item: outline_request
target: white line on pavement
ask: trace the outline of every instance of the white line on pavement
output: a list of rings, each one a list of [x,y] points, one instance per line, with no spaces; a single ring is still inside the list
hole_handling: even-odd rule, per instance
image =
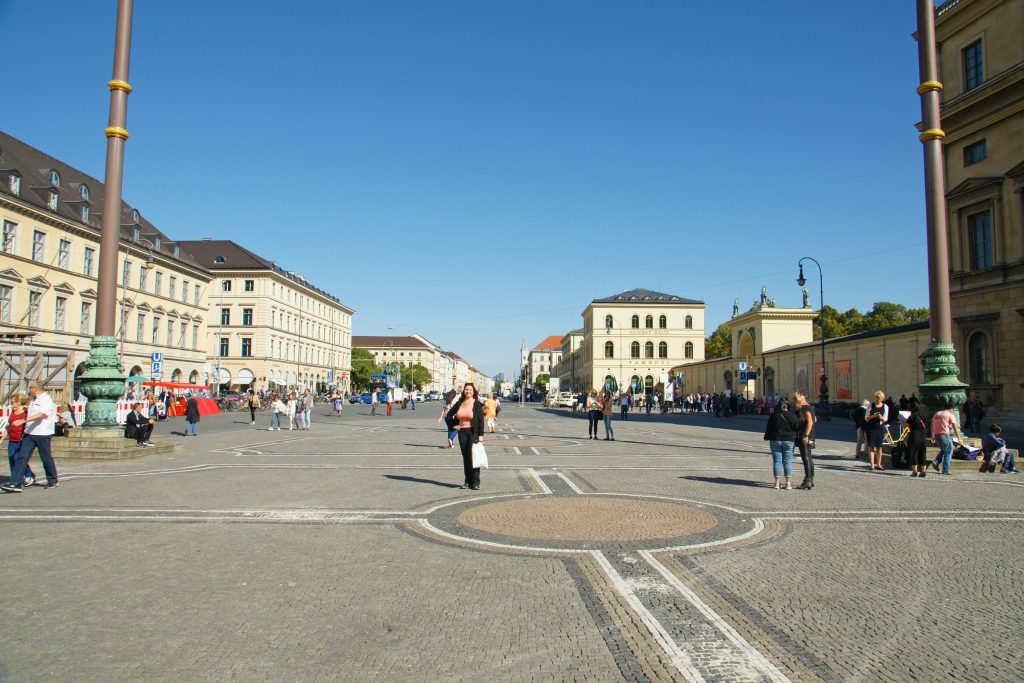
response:
[[[527,471],[530,476],[535,480],[544,494],[550,495],[553,493],[543,480],[541,476],[533,468],[529,468]]]
[[[583,495],[584,492],[571,481],[564,473],[555,471],[555,474],[563,480],[576,494]]]

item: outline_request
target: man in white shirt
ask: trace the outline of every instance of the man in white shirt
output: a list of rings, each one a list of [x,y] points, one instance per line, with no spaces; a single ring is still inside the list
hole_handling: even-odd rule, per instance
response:
[[[57,406],[38,381],[31,380],[28,387],[29,393],[33,399],[28,409],[21,449],[18,455],[8,484],[0,485],[0,490],[13,493],[22,492],[22,484],[27,464],[34,450],[38,448],[46,475],[47,482],[46,489],[56,488],[58,484],[58,475],[51,452],[51,443],[57,419]]]

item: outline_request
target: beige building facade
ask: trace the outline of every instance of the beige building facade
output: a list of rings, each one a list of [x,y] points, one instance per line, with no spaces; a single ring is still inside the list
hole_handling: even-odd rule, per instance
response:
[[[0,333],[4,355],[3,384],[10,388],[18,384],[16,366],[39,353],[66,357],[66,368],[49,378],[56,389],[63,383],[70,394],[75,376],[82,375],[95,325],[100,224],[105,207],[103,183],[5,134],[0,133]],[[121,204],[121,238],[117,265],[119,317],[117,336],[125,374],[185,382],[203,382],[206,351],[207,296],[211,275],[177,243],[172,241],[127,204]],[[152,354],[162,354],[162,369],[154,374]]]
[[[1024,3],[1019,0],[956,0],[937,7],[936,31],[942,88],[942,123],[948,211],[951,304],[961,380],[969,384],[968,393],[979,396],[990,414],[1024,419],[1024,270],[1024,39]]]
[[[494,381],[482,373],[456,353],[444,349],[418,333],[407,336],[357,336],[353,338],[353,347],[366,349],[372,354],[377,365],[397,364],[404,368],[410,368],[417,363],[431,371],[431,381],[420,387],[423,392],[437,391],[443,393],[472,381],[481,393],[490,391]]]
[[[274,391],[308,388],[315,391],[348,390],[350,384],[353,310],[331,294],[316,287],[301,275],[288,271],[229,240],[204,240],[181,242],[193,257],[213,272],[213,281],[207,291],[206,305],[210,310],[205,351],[210,382],[219,384],[222,391],[252,388]]]
[[[621,391],[633,387],[634,392],[650,392],[674,366],[704,360],[705,303],[701,301],[637,288],[607,298],[593,300],[582,313],[584,321],[581,361],[578,373],[580,390],[603,389],[611,380]]]

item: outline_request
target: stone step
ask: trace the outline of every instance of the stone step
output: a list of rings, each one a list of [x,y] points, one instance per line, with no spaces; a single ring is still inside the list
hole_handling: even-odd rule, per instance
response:
[[[104,435],[96,437],[86,436],[74,436],[66,438],[57,437],[52,440],[52,453],[55,458],[68,459],[123,459],[141,457],[149,455],[176,453],[182,451],[182,443],[169,443],[158,437],[152,438],[152,447],[139,447],[133,439],[126,439],[118,433],[114,435]]]
[[[979,459],[975,460],[964,460],[952,458],[950,467],[951,471],[972,472],[980,472],[983,456],[979,454]],[[883,446],[883,467],[888,469],[892,468],[891,451],[891,446]],[[938,455],[939,451],[938,447],[929,445],[926,450],[926,457],[929,463],[933,461]],[[1014,454],[1017,464],[1019,470],[1021,466],[1018,452],[1014,449],[1006,449]],[[865,462],[870,461],[866,453],[858,457],[858,460]],[[971,439],[965,439],[969,444]]]

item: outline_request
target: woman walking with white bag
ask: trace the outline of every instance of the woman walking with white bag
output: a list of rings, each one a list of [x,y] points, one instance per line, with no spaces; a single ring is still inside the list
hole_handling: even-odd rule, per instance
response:
[[[480,485],[480,467],[473,467],[472,454],[474,444],[482,444],[482,439],[484,427],[484,412],[483,407],[479,400],[479,393],[473,383],[466,383],[463,389],[461,398],[457,399],[447,416],[450,424],[455,424],[458,429],[458,440],[463,459],[465,482],[461,488],[468,488],[479,491]]]

